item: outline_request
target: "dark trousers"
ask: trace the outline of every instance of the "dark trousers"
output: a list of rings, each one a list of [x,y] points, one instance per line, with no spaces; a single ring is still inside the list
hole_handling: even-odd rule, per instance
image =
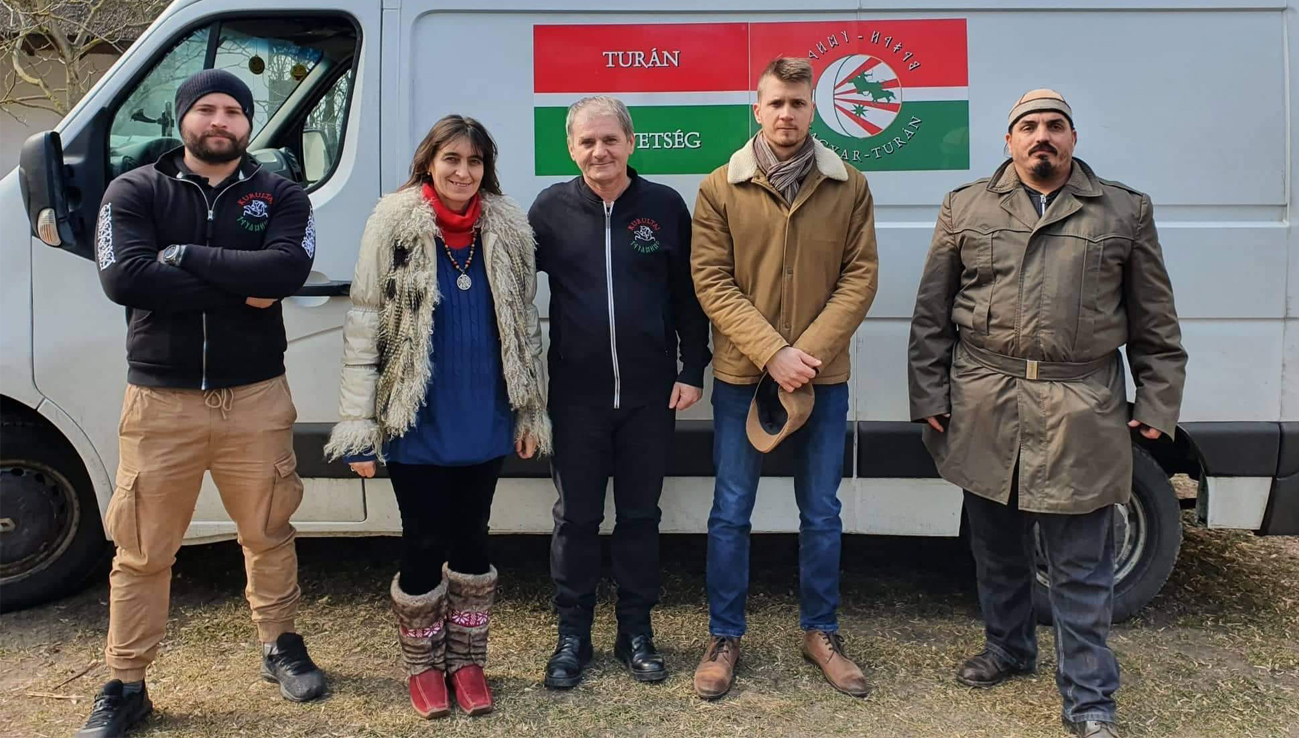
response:
[[[466,466],[452,466],[389,464],[388,469],[402,519],[402,546],[400,566],[400,587],[411,596],[425,594],[438,586],[442,578],[442,563],[447,562],[451,570],[464,574],[479,575],[488,573],[490,565],[488,525],[493,497],[504,459],[500,457],[481,464]]]
[[[1106,643],[1111,624],[1114,581],[1113,505],[1085,514],[1050,514],[1019,511],[1017,488],[1006,506],[968,492],[964,493],[972,550],[976,561],[979,597],[986,624],[986,648],[1005,663],[1024,668],[1035,666],[1037,654],[1033,589],[1035,576],[1033,524],[1040,529],[1050,584],[1050,603],[1054,621],[1057,664],[1056,682],[1063,699],[1062,712],[1065,721],[1114,721],[1116,708],[1113,696],[1120,683],[1118,662]]]
[[[617,409],[589,407],[553,401],[551,409],[555,450],[551,471],[559,497],[553,509],[554,529],[551,546],[551,574],[556,586],[555,605],[558,613],[560,633],[588,637],[593,619],[601,565],[599,530],[604,517],[605,492],[612,475],[616,516],[611,545],[613,573],[618,595],[616,610],[619,632],[630,634],[651,632],[650,612],[659,599],[659,526],[661,515],[659,504],[675,420],[665,398],[662,404]]]

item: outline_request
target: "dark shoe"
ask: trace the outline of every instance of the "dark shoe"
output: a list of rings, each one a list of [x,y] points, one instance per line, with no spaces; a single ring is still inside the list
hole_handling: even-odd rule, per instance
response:
[[[991,652],[986,650],[967,660],[958,670],[956,677],[957,681],[967,686],[979,688],[985,688],[994,686],[1014,676],[1033,673],[1033,668],[1021,669],[1013,666],[1005,665]]]
[[[615,643],[614,654],[617,659],[626,666],[634,679],[643,682],[657,682],[666,679],[668,675],[664,660],[657,650],[649,633],[631,635],[619,634]]]
[[[1079,738],[1121,738],[1115,723],[1103,721],[1088,721],[1066,722],[1066,727],[1072,731]]]
[[[569,689],[577,685],[581,678],[582,669],[589,663],[593,654],[590,638],[584,638],[574,635],[560,635],[555,650],[546,667],[544,685],[553,689]]]
[[[305,702],[315,699],[323,693],[324,685],[324,675],[311,659],[301,636],[295,633],[286,633],[279,636],[270,653],[263,658],[261,674],[265,681],[279,684],[282,696],[286,699],[297,702]]]
[[[740,658],[740,638],[711,636],[704,655],[694,674],[693,685],[698,695],[705,699],[717,699],[724,695],[731,689],[734,679],[734,672]]]
[[[152,706],[147,693],[147,688],[143,688],[138,692],[124,694],[122,681],[114,679],[106,683],[95,699],[92,711],[83,728],[76,734],[75,738],[116,738],[123,735],[152,711]]]
[[[802,648],[804,658],[820,668],[827,681],[838,691],[853,697],[866,697],[871,690],[862,671],[844,652],[842,638],[838,633],[812,629],[805,631]]]
[[[494,708],[493,696],[489,686],[486,681],[482,668],[475,664],[471,664],[455,671],[450,678],[457,704],[466,715],[475,716],[490,713]]]

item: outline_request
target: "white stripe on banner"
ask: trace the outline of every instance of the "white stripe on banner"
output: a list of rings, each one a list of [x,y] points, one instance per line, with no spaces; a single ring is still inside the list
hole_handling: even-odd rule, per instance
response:
[[[637,93],[534,93],[534,107],[567,107],[587,96],[602,94],[617,98],[629,106],[752,105],[756,100],[756,92],[733,91],[729,92],[659,92]],[[903,88],[902,95],[903,102],[950,101],[968,101],[968,87],[948,87],[915,87]]]
[[[534,93],[534,107],[567,107],[587,96],[603,94],[619,99],[629,107],[640,106],[662,106],[749,105],[756,101],[756,94],[745,91],[733,91],[729,92],[665,92],[643,93]]]
[[[968,87],[911,87],[902,89],[902,102],[956,101],[968,101]]]

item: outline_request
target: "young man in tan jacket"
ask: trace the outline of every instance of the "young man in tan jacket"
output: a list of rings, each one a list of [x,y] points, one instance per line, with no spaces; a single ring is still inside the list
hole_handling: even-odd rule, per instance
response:
[[[718,698],[730,690],[745,628],[745,608],[749,579],[749,533],[763,457],[746,435],[746,421],[756,385],[765,372],[787,393],[814,384],[815,405],[804,426],[784,440],[796,453],[795,495],[800,511],[800,624],[805,633],[802,650],[837,690],[863,697],[869,690],[861,670],[844,654],[837,621],[841,534],[840,503],[836,495],[842,478],[852,338],[876,294],[878,268],[872,197],[865,178],[809,135],[813,112],[811,67],[805,59],[778,58],[769,65],[759,79],[755,116],[762,131],[701,183],[694,215],[692,269],[699,301],[713,324],[715,494],[709,521],[707,584],[710,607],[710,642],[695,675],[695,689],[702,698]]]
[[[1035,524],[1051,583],[1050,598],[1056,633],[1057,673],[1065,724],[1085,738],[1116,738],[1114,692],[1120,687],[1117,660],[1106,644],[1114,597],[1114,506],[1128,502],[1132,476],[1131,429],[1152,441],[1175,433],[1185,376],[1186,355],[1148,196],[1122,184],[1098,178],[1088,165],[1072,156],[1077,139],[1072,110],[1059,93],[1041,88],[1025,94],[1010,110],[1006,140],[1011,156],[992,176],[956,189],[944,199],[921,281],[911,329],[909,376],[911,418],[927,423],[924,439],[943,478],[963,488],[986,631],[986,648],[959,667],[957,680],[972,687],[988,687],[1035,668],[1037,652],[1033,598]],[[1120,347],[1126,345],[1136,387],[1135,405],[1128,407]]]

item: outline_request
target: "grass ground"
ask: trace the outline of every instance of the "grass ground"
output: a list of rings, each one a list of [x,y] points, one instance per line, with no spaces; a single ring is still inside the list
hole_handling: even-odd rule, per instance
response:
[[[239,550],[231,543],[185,548],[175,569],[171,623],[162,653],[148,676],[155,713],[135,736],[723,736],[1034,737],[1062,735],[1050,629],[1039,629],[1042,656],[1039,674],[982,692],[961,687],[951,679],[955,664],[980,647],[982,634],[968,555],[959,540],[848,537],[844,547],[841,621],[849,652],[862,662],[876,690],[860,701],[835,693],[798,653],[796,540],[792,535],[755,538],[749,624],[735,690],[724,699],[706,704],[692,694],[690,676],[705,644],[707,617],[703,585],[704,538],[696,535],[665,538],[663,603],[656,616],[657,640],[673,671],[669,681],[655,685],[634,684],[611,657],[614,628],[609,587],[602,587],[596,630],[597,657],[583,684],[567,694],[545,690],[539,680],[554,640],[545,537],[495,538],[501,585],[487,673],[497,697],[498,711],[486,717],[420,721],[408,707],[386,592],[397,554],[394,539],[303,540],[299,543],[303,597],[299,628],[331,682],[328,698],[308,706],[289,704],[257,677],[258,656],[242,595],[243,569]],[[1121,725],[1125,736],[1299,738],[1299,539],[1272,539],[1192,527],[1190,516],[1179,565],[1159,597],[1136,618],[1116,627],[1110,641],[1122,666]],[[106,673],[100,659],[107,616],[107,584],[102,582],[74,598],[0,618],[0,736],[67,736],[76,731]]]

